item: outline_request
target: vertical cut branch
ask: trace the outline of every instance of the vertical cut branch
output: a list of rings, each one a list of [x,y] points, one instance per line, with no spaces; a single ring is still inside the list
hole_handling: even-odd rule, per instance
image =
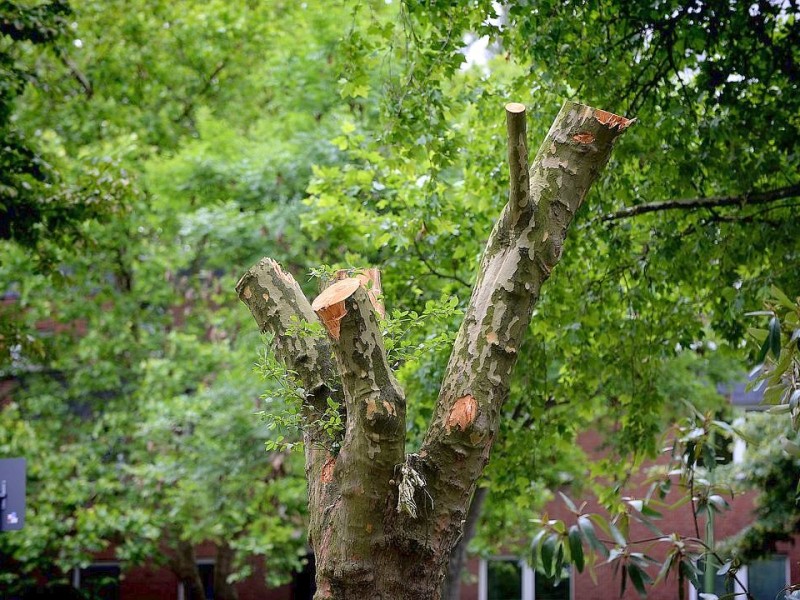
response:
[[[368,562],[375,549],[385,543],[386,535],[384,519],[391,481],[396,466],[404,462],[405,424],[405,398],[391,371],[371,298],[358,277],[339,280],[323,291],[311,304],[330,334],[336,363],[341,378],[348,419],[344,439],[331,476],[339,486],[342,502],[331,523],[336,533],[326,538],[334,545],[319,549],[329,556],[333,554],[345,563],[355,555]],[[361,575],[369,576],[363,567],[349,574],[354,581]]]
[[[528,161],[526,110],[525,105],[518,103],[508,103],[506,107],[508,155],[508,162],[510,173],[509,205],[512,211],[517,214],[528,208],[530,203],[530,181]]]

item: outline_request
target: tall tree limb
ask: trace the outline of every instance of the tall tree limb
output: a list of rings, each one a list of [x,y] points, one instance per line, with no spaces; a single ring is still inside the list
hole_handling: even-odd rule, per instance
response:
[[[631,123],[628,119],[576,103],[566,102],[528,170],[523,107],[514,103],[507,107],[510,171],[511,178],[509,199],[489,239],[479,270],[478,277],[450,358],[432,420],[419,453],[424,465],[424,473],[433,502],[433,523],[442,523],[436,549],[446,556],[458,536],[476,482],[487,462],[494,437],[499,429],[500,410],[509,393],[512,370],[541,288],[560,258],[568,227],[598,174],[609,158],[614,142]]]
[[[679,199],[647,203],[629,207],[600,217],[600,222],[608,222],[637,216],[648,213],[675,210],[705,209],[728,206],[738,206],[742,207],[766,204],[789,198],[800,196],[800,183],[763,192],[749,193],[736,196],[705,197],[701,198]]]

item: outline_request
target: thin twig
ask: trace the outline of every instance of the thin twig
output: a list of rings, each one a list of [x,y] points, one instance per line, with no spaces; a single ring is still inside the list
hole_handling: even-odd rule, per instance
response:
[[[419,248],[416,240],[414,240],[413,244],[416,254],[419,259],[427,268],[430,274],[442,278],[454,281],[468,288],[471,287],[469,283],[455,274],[449,274],[438,271],[433,267],[423,254]]]
[[[599,222],[608,222],[642,215],[647,213],[674,210],[708,209],[723,206],[749,206],[769,203],[788,198],[800,196],[800,183],[763,192],[750,193],[734,196],[707,197],[686,199],[676,199],[642,204],[626,208],[603,216],[599,218]]]

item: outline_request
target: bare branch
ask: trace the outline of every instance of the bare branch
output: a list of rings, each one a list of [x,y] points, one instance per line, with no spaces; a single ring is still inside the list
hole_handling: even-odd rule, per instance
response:
[[[324,333],[317,335],[292,333],[302,322],[319,323],[318,319],[295,279],[274,260],[265,257],[246,272],[237,284],[236,290],[240,299],[250,310],[260,330],[274,334],[273,346],[277,356],[290,370],[296,373],[306,393],[303,412],[307,425],[303,431],[310,511],[309,535],[312,539],[319,536],[322,525],[320,505],[329,503],[329,498],[336,494],[336,485],[326,477],[326,466],[331,464],[332,458],[326,448],[332,444],[326,433],[314,425],[325,413],[328,398],[341,399],[341,392],[331,389],[329,383],[335,375],[330,343]]]
[[[527,139],[526,108],[522,103],[508,103],[506,107],[508,146],[508,162],[510,173],[509,205],[513,211],[520,212],[528,208],[530,201],[530,177],[529,173]]]
[[[62,63],[69,71],[82,88],[88,101],[93,97],[94,92],[92,84],[86,76],[70,58],[64,53],[64,52],[58,51],[58,57]]]
[[[177,121],[182,121],[190,116],[191,113],[194,109],[197,99],[203,97],[214,84],[217,77],[226,66],[226,60],[223,60],[218,63],[214,69],[204,80],[202,87],[190,98],[185,101],[183,109]]]
[[[379,324],[375,315],[373,302],[359,278],[345,278],[325,289],[314,301],[312,307],[328,330],[343,388],[348,421],[339,461],[343,466],[348,456],[353,455],[353,460],[364,461],[361,466],[370,473],[376,469],[387,469],[390,475],[395,466],[404,461],[405,413],[405,399],[389,365]],[[382,482],[386,484],[391,477],[386,477]]]
[[[600,217],[600,222],[608,222],[637,216],[649,213],[676,210],[710,209],[715,207],[734,206],[744,207],[771,203],[788,198],[800,197],[800,184],[792,185],[763,192],[747,193],[742,195],[669,200],[642,204],[626,208]]]

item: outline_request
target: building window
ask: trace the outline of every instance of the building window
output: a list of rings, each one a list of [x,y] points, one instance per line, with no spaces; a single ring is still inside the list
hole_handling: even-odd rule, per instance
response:
[[[786,556],[774,556],[769,558],[756,561],[748,565],[747,572],[749,591],[754,600],[774,600],[789,583],[789,563]]]
[[[292,597],[296,600],[312,600],[316,591],[315,576],[315,558],[313,552],[306,555],[305,563],[303,567],[300,571],[293,574],[292,587]]]
[[[479,600],[571,600],[571,579],[569,572],[565,572],[564,577],[559,581],[548,578],[530,568],[526,563],[515,558],[505,557],[500,557],[482,560],[480,565],[479,588]]]
[[[84,569],[77,569],[73,571],[72,583],[73,587],[82,591],[83,596],[95,600],[120,600],[120,567],[118,563],[95,563]]]
[[[571,589],[570,591],[571,584],[569,575],[567,572],[564,578],[557,581],[546,577],[539,573],[535,573],[535,581],[534,600],[571,600]]]
[[[205,598],[197,598],[191,592],[191,588],[183,582],[178,583],[178,600],[213,600],[214,596],[214,559],[200,559],[196,564],[204,590]]]
[[[740,584],[722,575],[715,575],[715,583],[713,593],[720,597],[726,594],[734,593],[743,598],[746,589],[754,600],[773,600],[784,597],[781,593],[789,582],[789,563],[787,557],[779,555],[755,561],[739,569],[737,577]],[[703,570],[703,563],[699,562],[700,572],[699,578],[700,588],[699,592],[691,585],[690,600],[699,600],[699,593],[704,593]]]

